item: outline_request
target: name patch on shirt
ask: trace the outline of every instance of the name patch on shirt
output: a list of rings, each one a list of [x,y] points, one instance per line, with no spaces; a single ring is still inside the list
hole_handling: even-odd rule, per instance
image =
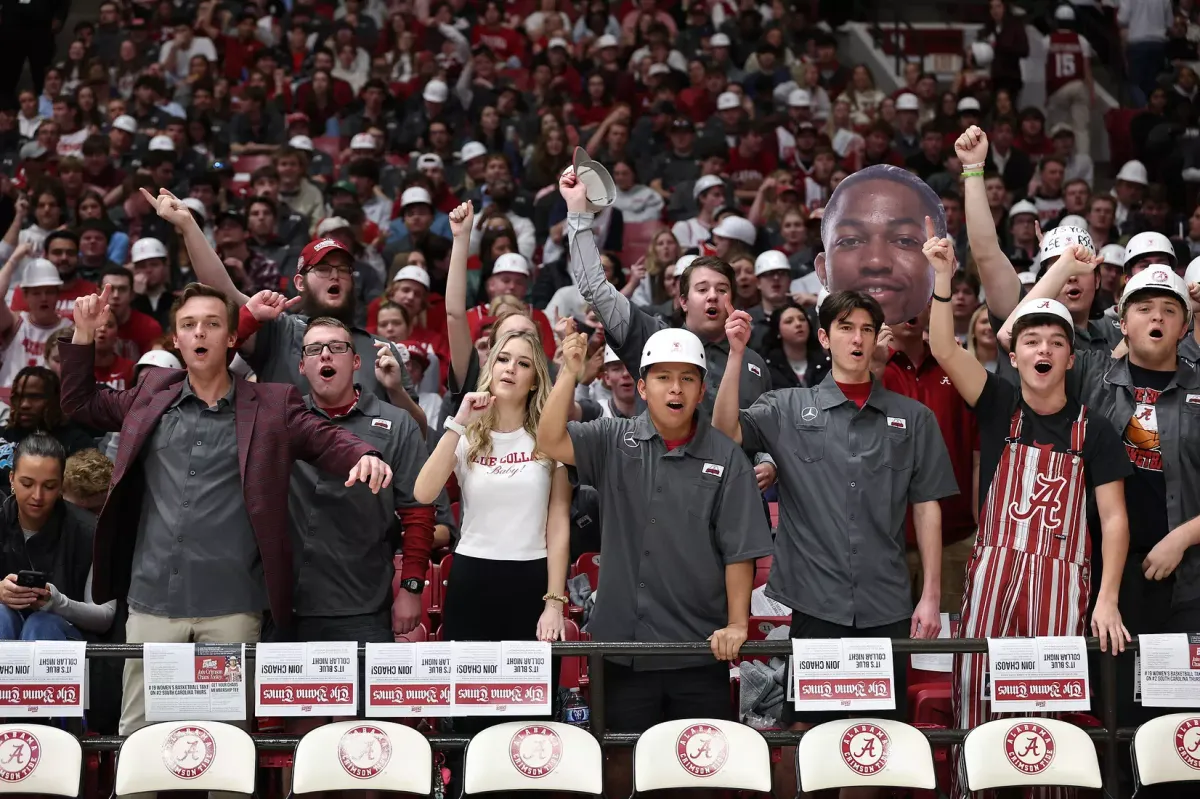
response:
[[[724,467],[717,464],[705,463],[702,470],[703,474],[719,477],[723,476]]]
[[[754,376],[761,377],[761,369],[754,364],[747,364],[748,369]]]
[[[887,417],[887,423],[889,427],[899,429],[906,429],[906,419],[895,417]]]
[[[1185,400],[1186,404],[1193,405],[1200,405],[1200,394],[1187,393]]]
[[[392,423],[390,420],[382,419],[373,419],[371,422],[371,426],[381,428],[385,430],[392,430]]]

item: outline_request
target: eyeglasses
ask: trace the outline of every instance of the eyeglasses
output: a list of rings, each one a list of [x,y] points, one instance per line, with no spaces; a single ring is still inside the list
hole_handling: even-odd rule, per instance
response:
[[[338,277],[351,277],[354,269],[350,266],[333,266],[326,264],[319,264],[305,270],[305,273],[312,273],[324,279],[328,279],[336,273]]]
[[[304,345],[302,349],[304,356],[309,357],[315,357],[320,355],[325,348],[328,348],[331,354],[343,354],[353,351],[353,346],[350,342],[342,341],[329,341]]]

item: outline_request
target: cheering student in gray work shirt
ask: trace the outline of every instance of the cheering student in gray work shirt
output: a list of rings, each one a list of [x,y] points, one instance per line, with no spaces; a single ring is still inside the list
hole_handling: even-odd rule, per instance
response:
[[[586,303],[592,305],[604,324],[607,341],[632,374],[638,374],[644,345],[652,334],[668,326],[666,322],[645,312],[622,294],[606,279],[592,229],[593,213],[588,212],[586,193],[571,191],[579,184],[575,175],[569,172],[560,177],[559,186],[568,208],[566,226],[570,247],[570,266],[573,278]],[[680,302],[685,314],[684,326],[703,342],[707,365],[705,390],[701,398],[701,407],[710,414],[724,373],[729,350],[724,334],[728,303],[735,277],[732,269],[725,261],[713,256],[703,256],[693,260],[679,279]],[[739,397],[748,405],[772,387],[766,362],[757,353],[749,351],[739,366]],[[776,469],[769,455],[759,452],[755,457],[755,474],[759,487],[764,490],[775,481]]]
[[[726,326],[730,347],[728,368],[716,399],[713,424],[749,450],[765,450],[774,455],[780,471],[780,519],[766,595],[791,608],[792,638],[936,638],[940,629],[941,514],[938,501],[959,491],[934,413],[917,401],[889,391],[870,375],[871,356],[884,318],[880,303],[865,293],[844,291],[831,294],[819,307],[819,341],[832,355],[832,370],[818,386],[768,391],[748,409],[738,412],[737,382],[730,377],[739,366],[751,332],[751,318],[743,311],[732,311]],[[921,600],[913,612],[906,557],[906,511],[911,503],[924,576]],[[896,668],[896,710],[880,714],[905,719],[905,668]],[[792,726],[799,728],[840,716],[812,713]],[[794,779],[791,767],[778,771],[776,779]]]
[[[577,467],[581,482],[595,487],[600,497],[604,567],[589,630],[595,640],[611,642],[690,642],[708,639],[714,656],[721,661],[733,660],[746,638],[755,559],[770,552],[770,537],[750,462],[734,443],[711,426],[707,413],[697,407],[704,387],[705,353],[701,340],[687,330],[665,329],[648,338],[640,364],[638,390],[648,408],[634,419],[610,418],[568,424],[573,395],[586,358],[587,336],[573,333],[563,343],[564,362],[538,425],[538,448],[551,458]],[[611,730],[639,733],[662,721],[698,717],[723,718],[729,716],[728,665],[701,657],[613,657],[605,659],[606,717]],[[626,762],[613,761],[612,795],[628,795]]]
[[[355,304],[353,257],[345,245],[333,238],[320,238],[307,244],[301,254],[293,281],[299,295],[288,303],[289,310],[299,304],[300,313],[289,313],[270,318],[259,318],[245,308],[241,313],[238,328],[240,351],[262,382],[292,383],[304,394],[310,390],[309,382],[298,370],[305,329],[310,318],[327,317],[337,318],[352,329],[356,352],[372,353],[377,343],[385,343],[363,330],[353,327]],[[143,189],[143,194],[156,208],[159,216],[175,225],[186,246],[192,266],[199,280],[220,290],[242,308],[250,299],[236,288],[220,258],[211,247],[188,208],[165,188],[157,198]],[[388,345],[392,352],[391,367],[386,372],[370,360],[355,372],[355,380],[362,388],[408,412],[424,427],[428,423],[416,400],[416,391],[395,347]]]

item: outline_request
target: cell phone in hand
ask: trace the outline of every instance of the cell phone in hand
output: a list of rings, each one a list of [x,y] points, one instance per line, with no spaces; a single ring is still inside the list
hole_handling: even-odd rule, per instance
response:
[[[579,317],[580,316],[575,316],[573,319],[577,333],[583,333],[590,341],[596,331],[596,329],[588,324],[586,320]]]
[[[48,580],[46,573],[34,570],[20,570],[17,575],[17,585],[26,588],[39,588],[43,589],[46,587]]]

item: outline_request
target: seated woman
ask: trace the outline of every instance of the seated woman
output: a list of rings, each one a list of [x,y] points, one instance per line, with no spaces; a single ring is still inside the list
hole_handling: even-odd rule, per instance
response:
[[[62,490],[66,455],[62,443],[40,431],[24,438],[16,448],[10,477],[12,493],[0,507],[0,566],[6,576],[0,582],[0,640],[83,640],[85,633],[104,633],[111,626],[115,613],[115,600],[98,606],[92,602],[92,546],[95,517],[63,499]],[[27,579],[18,584],[20,572],[27,572]]]

